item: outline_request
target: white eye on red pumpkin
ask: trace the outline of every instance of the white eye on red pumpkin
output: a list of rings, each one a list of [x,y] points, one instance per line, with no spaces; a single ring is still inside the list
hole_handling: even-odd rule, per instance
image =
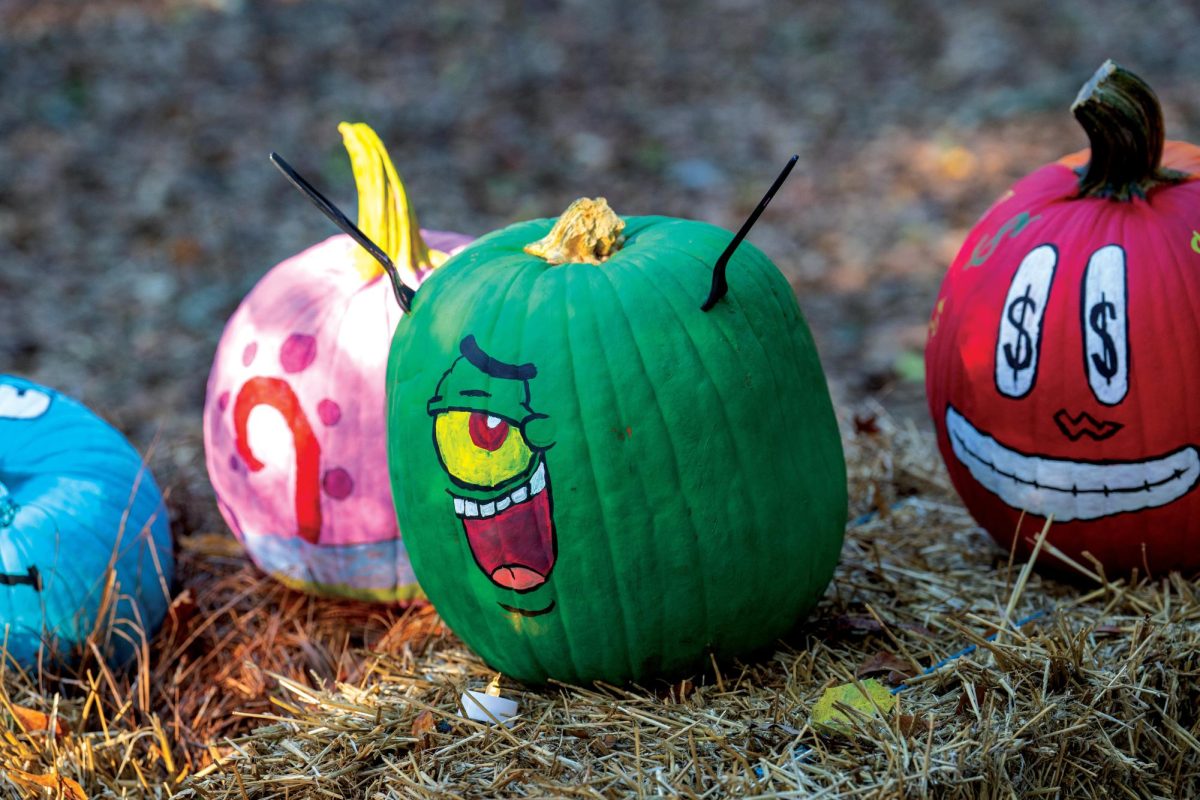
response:
[[[51,399],[48,394],[34,389],[22,388],[7,384],[0,384],[0,419],[31,419],[39,417],[45,413],[49,407]]]
[[[1081,307],[1085,365],[1090,386],[1098,401],[1106,405],[1116,405],[1123,400],[1128,390],[1128,328],[1126,267],[1124,249],[1117,245],[1109,245],[1099,249],[1091,256],[1084,276]]]
[[[1036,380],[1040,350],[1043,319],[1057,263],[1057,249],[1047,244],[1036,247],[1025,256],[1015,273],[1006,296],[999,327],[995,364],[995,378],[998,391],[1007,397],[1020,398],[1029,393]]]

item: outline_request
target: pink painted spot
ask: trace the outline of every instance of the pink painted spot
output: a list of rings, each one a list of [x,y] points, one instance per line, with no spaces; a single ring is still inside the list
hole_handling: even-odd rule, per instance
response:
[[[230,391],[225,391],[220,394],[218,398],[218,407],[221,412],[225,411],[228,406],[230,398]]]
[[[247,345],[243,351],[242,358],[243,365],[248,367],[253,361],[256,355],[258,347],[257,342],[252,342]]]
[[[350,475],[345,469],[338,467],[329,470],[324,474],[322,484],[325,492],[334,499],[341,500],[346,498],[353,492],[354,482]]]
[[[318,405],[318,414],[323,424],[327,426],[331,426],[335,425],[340,421],[342,412],[338,403],[331,399],[322,399]]]
[[[283,343],[280,353],[280,362],[285,372],[294,374],[302,371],[310,365],[316,357],[317,345],[316,339],[312,336],[293,332]]]

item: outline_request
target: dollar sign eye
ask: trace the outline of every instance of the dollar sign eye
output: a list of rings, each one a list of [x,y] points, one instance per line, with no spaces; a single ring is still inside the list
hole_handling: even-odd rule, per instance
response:
[[[1033,249],[1024,257],[1012,279],[1001,313],[995,364],[995,378],[998,391],[1005,396],[1016,398],[1025,396],[1032,389],[1036,379],[1041,341],[1042,323],[1057,263],[1057,251],[1052,245],[1044,244]]]
[[[1128,330],[1125,252],[1119,245],[1109,245],[1096,250],[1090,258],[1083,279],[1081,310],[1085,367],[1090,387],[1098,401],[1106,405],[1116,405],[1123,400],[1128,390]]]

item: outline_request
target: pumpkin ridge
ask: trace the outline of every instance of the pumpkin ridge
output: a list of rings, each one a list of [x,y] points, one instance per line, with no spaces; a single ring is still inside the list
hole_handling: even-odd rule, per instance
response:
[[[719,409],[722,435],[731,443],[730,449],[736,460],[736,468],[730,471],[739,478],[752,472],[746,469],[747,456],[744,443],[735,435],[737,431],[728,414],[726,399],[720,391],[704,352],[690,335],[681,337],[706,381],[705,382],[717,401],[715,405]],[[649,279],[648,283],[663,301],[664,307],[669,308],[680,325],[685,325],[686,318],[679,313],[681,308],[687,313],[695,313],[699,310],[693,306],[676,306],[666,292],[661,289],[655,280]],[[729,622],[719,617],[722,624],[713,631],[721,639],[729,639]],[[767,527],[757,515],[761,513],[755,505],[755,519],[746,521],[756,530]],[[659,270],[656,274],[664,274],[677,285],[682,285],[682,281],[668,268]],[[752,492],[751,487],[745,485],[739,481],[738,485],[746,495]],[[704,313],[700,312],[701,324],[712,324]],[[699,591],[707,593],[707,573],[705,584]],[[639,265],[643,274],[648,274],[643,264]],[[706,595],[705,608],[712,607]],[[722,339],[729,344],[722,331]],[[698,262],[703,260],[695,256]],[[719,604],[721,598],[715,598]]]
[[[756,322],[756,315],[749,314],[742,300],[731,292],[726,296],[732,299],[745,318],[753,339],[758,345],[771,371],[771,382],[777,395],[782,397],[780,367],[795,369],[803,373],[807,372],[805,361],[798,357],[807,352],[813,353],[819,371],[819,354],[796,301],[794,295],[782,296],[783,287],[774,285],[781,282],[771,280],[773,276],[766,272],[766,264],[761,269],[757,266],[743,270],[748,276],[748,280],[758,283],[760,293],[769,293],[774,298],[781,317],[790,328],[790,353],[786,353],[780,358],[771,358]],[[836,455],[823,448],[815,448],[822,465],[819,474],[845,476],[844,453],[839,435]],[[848,503],[845,490],[846,483],[843,477],[825,488],[841,495],[840,507],[846,508]],[[797,474],[804,468],[800,462],[801,454],[799,450],[793,450],[788,453],[788,462]],[[805,567],[809,573],[820,563],[818,559],[809,558],[805,562]],[[839,552],[844,539],[844,530],[837,543]],[[827,575],[819,582],[826,586],[831,576]],[[792,310],[784,307],[789,297],[793,305]],[[805,529],[799,525],[792,535]],[[832,424],[837,425],[836,415],[833,415]],[[790,289],[790,285],[783,281],[783,285]]]
[[[647,387],[653,403],[642,411],[651,412],[661,422],[660,435],[672,444],[669,450],[674,486],[682,488],[678,467],[678,456],[666,425],[659,394],[651,382],[642,380],[647,373],[647,365],[626,310],[624,297],[617,288],[610,270],[600,270],[602,278],[591,282],[606,285],[618,312],[607,319],[610,326],[615,323],[621,325],[629,344],[629,350],[637,356],[637,370],[627,370],[626,380],[635,379]],[[643,421],[649,414],[626,415],[622,400],[623,393],[617,385],[616,376],[620,370],[613,367],[622,363],[610,358],[610,338],[600,326],[599,321],[593,312],[593,328],[600,345],[599,349],[604,359],[604,370],[619,420],[629,419],[634,416]],[[639,470],[628,479],[638,486],[641,499],[641,508],[646,518],[652,520],[654,516],[654,505],[651,499],[639,464]],[[666,622],[661,604],[656,606],[657,614],[656,636],[658,641],[666,641]],[[707,625],[708,615],[707,598],[699,592],[703,609],[702,618]],[[688,524],[692,531],[691,541],[694,545],[698,540],[693,517],[688,517]],[[654,530],[645,531],[647,536],[653,536]]]
[[[619,560],[614,550],[615,544],[611,537],[604,537],[608,558],[606,574],[612,576],[613,594],[618,600],[621,612],[619,616],[622,644],[620,659],[630,674],[637,672],[637,665],[633,664],[632,655],[635,650],[627,620],[636,619],[638,615],[629,612],[638,610],[632,602],[618,573]],[[578,317],[570,313],[572,305],[572,282],[567,279],[567,286],[562,298],[565,308],[563,315],[567,347],[563,348],[566,355],[565,373],[569,375],[574,390],[575,410],[578,420],[588,420],[583,410],[583,400],[585,396],[579,383],[579,372],[576,366],[576,346],[579,337],[571,334]],[[601,524],[608,515],[595,471],[591,466],[594,446],[589,428],[585,423],[582,428],[579,440],[584,450],[584,462],[590,466],[580,472],[589,478],[590,494],[596,498]],[[616,654],[608,653],[603,661],[610,662]],[[606,663],[602,672],[610,672],[610,665]],[[567,635],[567,642],[571,641],[573,637]],[[613,642],[606,643],[611,647]]]
[[[702,572],[693,593],[699,600],[702,610],[701,619],[703,623],[700,629],[706,631],[713,630],[715,622],[709,596],[703,588],[713,582],[708,560],[705,556],[701,544],[702,537],[695,517],[688,515],[688,525],[693,534],[688,538],[694,554],[694,561]],[[656,415],[660,422],[661,438],[669,444],[670,459],[674,483],[680,492],[684,488],[683,473],[679,466],[682,460],[675,437],[670,434],[672,430],[662,410],[659,391],[652,381],[646,381],[648,388],[655,400]],[[637,278],[656,292],[661,300],[666,296],[657,286],[655,279],[659,272],[650,272],[646,263],[637,262],[632,269]],[[638,353],[640,374],[648,374],[647,366],[638,337],[628,315],[623,313],[623,318],[628,326],[634,350]],[[682,324],[677,316],[673,323]],[[656,242],[655,249],[660,248]]]

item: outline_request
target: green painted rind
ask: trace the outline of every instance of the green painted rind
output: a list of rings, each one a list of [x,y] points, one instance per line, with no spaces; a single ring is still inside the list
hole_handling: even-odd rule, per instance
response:
[[[495,669],[523,681],[622,681],[695,669],[713,652],[722,659],[768,644],[799,622],[822,595],[839,557],[846,515],[846,475],[838,430],[815,348],[787,281],[759,250],[744,242],[729,265],[730,294],[708,313],[698,310],[711,280],[711,266],[730,239],[730,232],[702,223],[658,217],[627,218],[625,247],[601,265],[550,266],[521,249],[549,232],[553,219],[521,223],[480,239],[428,277],[394,335],[388,374],[389,463],[398,515],[417,578],[448,624]],[[495,360],[536,366],[537,376],[528,381],[529,407],[541,415],[524,429],[532,446],[544,448],[558,555],[547,582],[524,594],[495,585],[476,563],[449,493],[453,487],[437,456],[427,405],[469,334]],[[553,610],[533,618],[501,608],[542,609],[554,602]],[[511,389],[497,377],[497,395]]]

